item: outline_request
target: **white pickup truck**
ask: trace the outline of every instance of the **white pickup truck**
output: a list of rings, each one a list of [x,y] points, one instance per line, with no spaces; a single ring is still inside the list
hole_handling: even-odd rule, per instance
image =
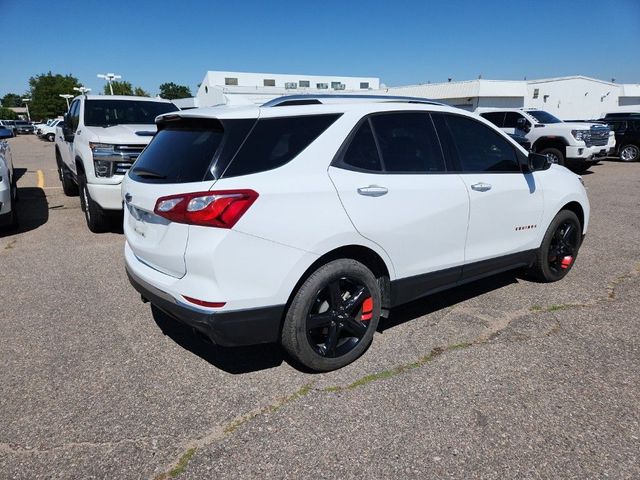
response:
[[[49,121],[45,124],[36,125],[35,131],[38,137],[47,140],[51,142],[55,141],[56,128],[63,122],[63,118],[55,119]]]
[[[121,182],[134,161],[156,132],[155,118],[161,114],[179,110],[174,104],[167,100],[146,97],[82,95],[73,100],[62,124],[57,127],[55,138],[55,153],[59,176],[65,194],[69,196],[80,194],[81,206],[89,229],[93,232],[103,232],[111,226],[110,217],[122,214]]]
[[[475,111],[486,119],[510,134],[523,134],[531,144],[532,151],[546,155],[552,162],[567,166],[579,173],[586,171],[590,166],[596,163],[615,148],[615,136],[608,126],[597,123],[565,122],[545,111],[533,109],[511,108],[480,108]]]

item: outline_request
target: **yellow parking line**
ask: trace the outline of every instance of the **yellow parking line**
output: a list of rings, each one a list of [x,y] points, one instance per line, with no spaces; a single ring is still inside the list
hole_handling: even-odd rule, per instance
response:
[[[42,170],[37,170],[37,187],[40,188],[44,188],[45,182],[44,178],[44,174]]]

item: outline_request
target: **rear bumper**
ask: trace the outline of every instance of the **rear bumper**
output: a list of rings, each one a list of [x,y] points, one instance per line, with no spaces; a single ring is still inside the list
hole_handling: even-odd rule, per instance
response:
[[[285,305],[279,305],[247,310],[239,310],[227,312],[213,312],[178,303],[171,295],[149,284],[136,275],[127,266],[126,271],[131,285],[141,294],[142,298],[158,308],[173,318],[197,330],[207,336],[214,344],[227,347],[259,344],[276,342],[279,338],[281,323],[285,309]]]

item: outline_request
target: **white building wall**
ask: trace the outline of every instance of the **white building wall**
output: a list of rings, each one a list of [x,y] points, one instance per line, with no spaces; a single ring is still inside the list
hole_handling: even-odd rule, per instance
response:
[[[239,96],[253,103],[260,104],[283,95],[305,94],[366,93],[380,88],[380,80],[376,77],[321,76],[315,75],[238,72],[218,71],[208,71],[198,89],[195,102],[199,107],[223,104],[228,104],[230,98],[235,97],[233,103],[239,102]],[[309,86],[304,86],[307,81]]]
[[[581,119],[594,119],[599,118],[605,113],[617,110],[623,85],[582,77],[571,77],[527,82],[527,96],[524,103],[527,108],[536,108],[547,111],[564,120]]]

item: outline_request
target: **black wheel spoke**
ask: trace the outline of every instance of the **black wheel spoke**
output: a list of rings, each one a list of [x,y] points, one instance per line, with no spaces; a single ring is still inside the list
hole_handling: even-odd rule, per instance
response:
[[[344,327],[356,337],[358,338],[362,338],[366,332],[367,328],[363,323],[358,320],[354,318],[347,318],[344,323]]]
[[[562,236],[562,240],[565,242],[571,241],[569,236],[572,231],[572,227],[571,225],[567,225]]]
[[[353,314],[359,310],[362,305],[364,301],[369,295],[368,291],[366,287],[362,286],[355,291],[351,297],[344,302],[344,308],[347,314]]]
[[[339,332],[339,328],[336,323],[332,323],[329,327],[328,333],[326,338],[324,351],[326,356],[331,356],[335,355],[335,353],[338,341]]]
[[[340,289],[339,280],[335,280],[328,284],[330,306],[334,309],[338,309],[343,303],[343,299],[342,294]]]
[[[329,311],[321,313],[313,314],[309,314],[307,321],[307,328],[310,330],[321,328],[329,326],[333,318],[332,311]]]

